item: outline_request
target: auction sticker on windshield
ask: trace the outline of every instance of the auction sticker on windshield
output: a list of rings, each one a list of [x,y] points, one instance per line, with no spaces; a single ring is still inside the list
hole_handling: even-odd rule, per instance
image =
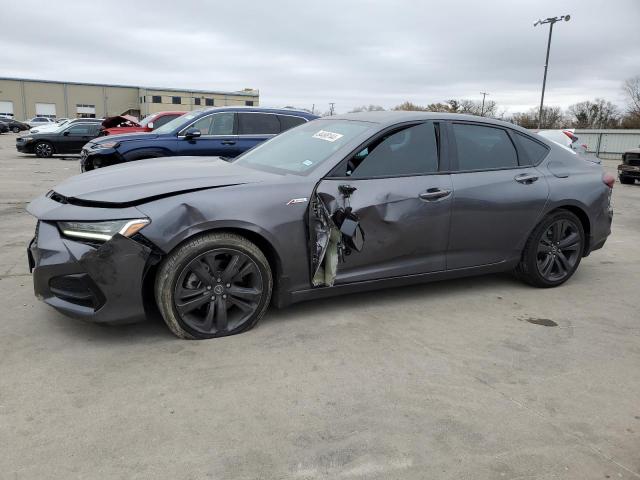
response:
[[[334,142],[344,136],[343,135],[343,134],[336,133],[328,131],[322,130],[320,130],[311,137],[315,138],[320,139],[331,142]]]

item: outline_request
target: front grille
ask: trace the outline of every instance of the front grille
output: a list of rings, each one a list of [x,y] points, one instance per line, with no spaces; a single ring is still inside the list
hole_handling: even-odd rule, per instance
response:
[[[96,310],[104,303],[104,299],[100,291],[87,274],[71,274],[62,276],[54,277],[49,280],[49,288],[52,294],[61,299],[82,306],[94,308]]]
[[[626,161],[625,162],[626,164],[634,166],[640,166],[640,153],[627,153],[625,156]]]

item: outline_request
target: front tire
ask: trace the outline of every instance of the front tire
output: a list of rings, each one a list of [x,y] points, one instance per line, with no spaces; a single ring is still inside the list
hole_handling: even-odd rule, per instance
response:
[[[260,249],[244,237],[230,233],[219,232],[204,234],[187,241],[170,253],[161,265],[156,278],[155,287],[156,302],[167,326],[176,336],[186,339],[205,339],[237,334],[251,329],[266,313],[272,293],[272,273],[268,261]]]
[[[566,210],[559,210],[545,217],[534,230],[527,241],[519,264],[516,269],[517,276],[527,283],[536,287],[547,288],[558,286],[567,281],[576,271],[583,255],[585,243],[585,236],[582,224],[576,215]]]
[[[12,127],[12,132],[17,134],[18,133],[21,131],[19,127]]]
[[[49,158],[53,156],[54,152],[53,146],[48,142],[40,141],[35,144],[34,148],[34,152],[37,157],[42,158]]]

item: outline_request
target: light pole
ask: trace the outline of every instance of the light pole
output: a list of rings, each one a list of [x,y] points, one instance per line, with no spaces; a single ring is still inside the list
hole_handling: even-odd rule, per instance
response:
[[[486,92],[480,92],[481,95],[483,95],[481,110],[481,116],[485,116],[484,115],[485,97],[490,94]]]
[[[553,27],[556,22],[564,20],[565,21],[570,21],[570,15],[564,15],[559,17],[550,17],[544,20],[539,20],[534,23],[534,27],[540,25],[549,23],[550,25],[547,48],[543,81],[542,92],[539,113],[538,125],[538,129],[541,129],[544,98],[545,89],[549,58],[550,49]]]

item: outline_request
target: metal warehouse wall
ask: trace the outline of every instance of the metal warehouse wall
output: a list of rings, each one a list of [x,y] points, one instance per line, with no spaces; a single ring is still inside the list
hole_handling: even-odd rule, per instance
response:
[[[575,132],[579,139],[579,144],[586,144],[588,152],[594,153],[600,158],[605,159],[620,160],[622,155],[626,150],[640,147],[640,129],[631,129],[627,130],[613,129],[576,129]]]

